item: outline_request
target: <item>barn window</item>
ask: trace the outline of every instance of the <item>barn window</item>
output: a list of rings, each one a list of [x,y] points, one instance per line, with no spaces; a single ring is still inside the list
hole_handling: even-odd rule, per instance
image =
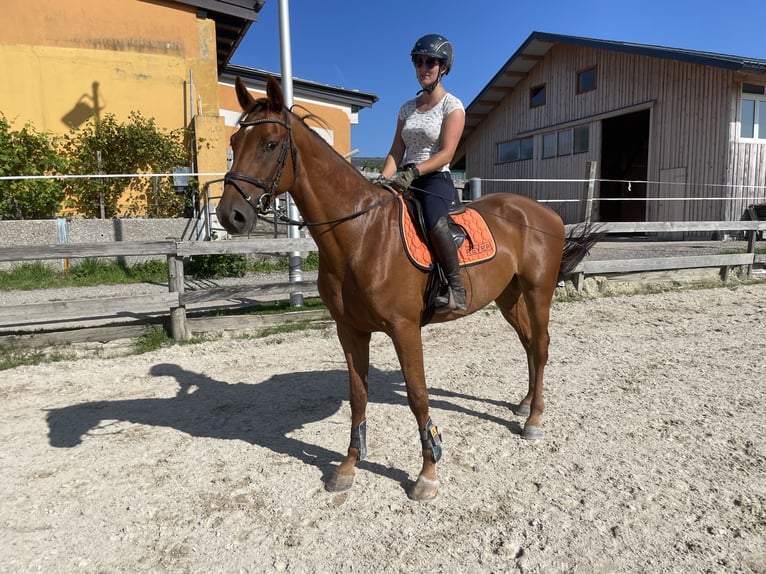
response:
[[[546,95],[545,84],[541,84],[533,87],[530,90],[530,108],[533,108],[545,105],[546,101]]]
[[[553,133],[543,134],[543,158],[549,158],[556,157],[557,153],[557,135],[554,131]]]
[[[532,137],[520,139],[520,160],[533,159],[533,151],[534,147],[533,143],[534,141]]]
[[[574,128],[574,140],[573,149],[574,153],[580,153],[589,151],[589,138],[590,130],[588,125]]]
[[[596,88],[596,67],[591,67],[577,72],[577,80],[576,93],[580,94],[597,89]]]
[[[761,85],[743,83],[742,90],[743,94],[740,104],[740,138],[745,139],[766,140],[766,88]]]
[[[533,157],[533,137],[528,137],[509,141],[498,144],[498,154],[497,163],[504,163],[530,159]]]
[[[563,156],[572,154],[573,148],[573,129],[566,129],[558,132],[558,155]]]

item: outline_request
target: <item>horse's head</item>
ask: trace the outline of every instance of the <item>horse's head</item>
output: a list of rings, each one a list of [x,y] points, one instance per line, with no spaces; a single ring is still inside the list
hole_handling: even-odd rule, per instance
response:
[[[235,160],[231,169],[226,175],[223,195],[218,205],[216,212],[219,221],[228,232],[236,234],[248,233],[255,225],[258,214],[267,211],[274,196],[286,192],[294,182],[295,156],[291,133],[290,114],[285,108],[283,94],[278,83],[273,77],[269,77],[267,83],[267,98],[255,100],[249,93],[240,78],[236,79],[235,88],[239,103],[243,110],[238,131],[230,138]]]

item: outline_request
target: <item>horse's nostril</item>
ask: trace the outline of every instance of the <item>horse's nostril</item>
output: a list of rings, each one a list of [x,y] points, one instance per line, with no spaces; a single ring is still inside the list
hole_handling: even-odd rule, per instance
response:
[[[232,212],[233,218],[232,216],[233,221],[238,223],[240,224],[245,223],[246,219],[244,215],[241,211],[237,210],[233,210]]]

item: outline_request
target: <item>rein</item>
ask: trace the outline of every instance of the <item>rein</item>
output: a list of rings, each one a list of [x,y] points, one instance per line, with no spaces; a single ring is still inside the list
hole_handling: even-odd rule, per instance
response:
[[[310,222],[295,220],[282,215],[278,216],[278,222],[285,225],[293,225],[297,226],[301,229],[307,227],[313,227],[340,223],[352,220],[376,209],[392,201],[403,194],[394,190],[388,186],[382,186],[392,195],[385,198],[349,215],[330,220],[318,222]],[[258,217],[267,220],[259,211]]]
[[[257,217],[264,220],[269,220],[263,216],[273,211],[271,207],[286,163],[288,149],[291,150],[294,173],[294,185],[298,156],[297,151],[292,141],[292,128],[290,124],[290,112],[285,112],[284,120],[275,118],[266,118],[250,121],[239,121],[241,128],[270,123],[275,123],[283,126],[286,130],[286,135],[272,177],[271,184],[242,172],[228,171],[224,177],[224,184],[231,184],[256,213]],[[388,203],[403,194],[386,185],[381,185],[392,195],[349,215],[330,220],[319,222],[310,222],[294,220],[283,215],[278,216],[279,223],[286,225],[296,225],[301,229],[305,227],[312,227],[340,223],[354,219]],[[265,191],[258,199],[257,204],[252,198],[240,185],[239,182],[245,182]]]

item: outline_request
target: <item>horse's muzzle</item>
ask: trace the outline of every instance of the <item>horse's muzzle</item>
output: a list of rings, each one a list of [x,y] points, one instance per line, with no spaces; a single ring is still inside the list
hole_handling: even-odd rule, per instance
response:
[[[228,206],[225,201],[218,204],[216,210],[216,214],[218,221],[228,233],[236,235],[245,234],[249,233],[254,226],[256,221],[255,213],[246,203],[243,210],[233,206]]]

